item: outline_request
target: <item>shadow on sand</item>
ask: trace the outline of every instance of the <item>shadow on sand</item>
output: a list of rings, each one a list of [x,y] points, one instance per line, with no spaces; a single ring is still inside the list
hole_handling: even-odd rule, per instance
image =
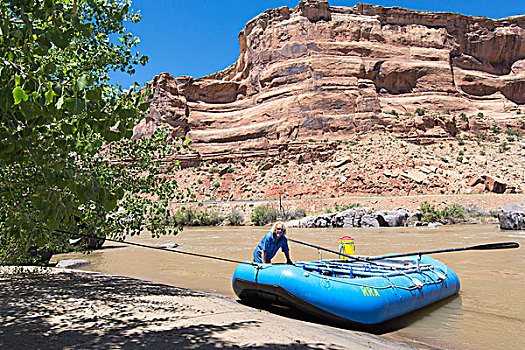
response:
[[[258,327],[259,321],[230,322],[220,325],[195,322],[188,326],[166,327],[169,321],[191,319],[192,314],[203,313],[186,303],[179,303],[176,298],[169,297],[210,298],[206,294],[185,289],[125,278],[111,276],[62,273],[58,274],[38,273],[23,273],[14,275],[0,275],[0,348],[13,349],[67,348],[72,349],[98,348],[103,349],[124,348],[128,349],[143,348],[155,349],[176,348],[225,349],[241,349],[239,345],[221,339],[220,334],[228,331]],[[249,349],[300,349],[329,348],[321,344],[308,345],[299,343],[285,345],[272,343],[267,343],[255,346],[242,346]],[[173,301],[170,304],[163,301],[168,299]]]

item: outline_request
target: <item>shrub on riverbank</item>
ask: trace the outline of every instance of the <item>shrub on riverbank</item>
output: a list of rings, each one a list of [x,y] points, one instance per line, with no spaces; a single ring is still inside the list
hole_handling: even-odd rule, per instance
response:
[[[306,210],[302,208],[298,208],[294,210],[290,209],[284,208],[280,211],[272,206],[264,205],[255,208],[251,215],[251,220],[254,225],[259,226],[265,225],[274,222],[278,220],[283,221],[287,221],[302,218],[306,216]]]
[[[453,223],[465,218],[466,214],[466,211],[464,207],[460,205],[455,203],[446,207],[442,209],[438,209],[435,205],[430,204],[428,201],[425,201],[420,204],[420,209],[422,216],[422,221],[430,222],[434,222]]]
[[[258,226],[262,226],[272,222],[276,221],[278,216],[278,212],[273,206],[263,205],[255,208],[251,215],[251,220],[254,225]]]
[[[238,209],[234,208],[227,217],[228,223],[229,225],[234,226],[239,226],[243,225],[244,221],[244,216],[242,212]]]
[[[442,209],[438,209],[436,206],[425,201],[420,204],[420,209],[422,216],[422,221],[431,222],[439,222],[447,224],[469,223],[484,222],[498,216],[493,213],[489,213],[474,207],[463,207],[462,205],[455,203],[447,206]]]
[[[184,208],[178,209],[170,218],[168,223],[172,226],[216,226],[220,224],[224,221],[224,218],[220,216],[218,212],[214,211],[197,211],[193,209]]]

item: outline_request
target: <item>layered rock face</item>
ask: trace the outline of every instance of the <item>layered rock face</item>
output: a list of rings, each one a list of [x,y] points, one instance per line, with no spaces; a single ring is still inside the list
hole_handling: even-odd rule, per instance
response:
[[[240,51],[238,60],[225,70],[197,79],[188,76],[173,78],[170,74],[162,73],[151,82],[155,90],[150,114],[136,126],[136,131],[149,136],[159,125],[170,125],[174,136],[185,135],[194,141],[194,151],[186,160],[212,159],[226,161],[235,159],[290,154],[315,160],[331,153],[329,147],[317,144],[315,147],[304,141],[308,139],[345,140],[367,132],[385,132],[419,143],[428,143],[437,138],[455,137],[459,130],[475,133],[485,130],[493,123],[502,123],[509,127],[525,129],[525,120],[515,112],[525,104],[525,15],[498,20],[447,13],[425,12],[358,4],[354,7],[330,7],[327,1],[301,1],[295,9],[284,7],[266,11],[249,22],[239,35]],[[473,114],[480,117],[469,118]]]

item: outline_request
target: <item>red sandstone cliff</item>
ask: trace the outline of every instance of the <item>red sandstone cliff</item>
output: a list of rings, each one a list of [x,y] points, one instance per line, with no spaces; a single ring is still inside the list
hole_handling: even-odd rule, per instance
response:
[[[277,155],[285,153],[319,159],[327,158],[331,153],[330,146],[303,141],[310,139],[346,140],[370,132],[383,132],[418,143],[427,143],[456,136],[459,131],[478,133],[496,123],[508,127],[525,129],[525,122],[521,114],[515,114],[525,103],[525,16],[517,16],[498,20],[447,13],[426,12],[358,4],[354,7],[330,7],[327,1],[300,1],[295,9],[283,7],[266,11],[250,21],[239,34],[240,52],[236,62],[222,71],[197,79],[187,76],[175,78],[164,72],[151,81],[155,91],[150,114],[136,126],[136,131],[148,135],[159,125],[170,125],[174,136],[185,135],[194,140],[194,153],[186,157],[186,161],[206,159],[226,160]]]

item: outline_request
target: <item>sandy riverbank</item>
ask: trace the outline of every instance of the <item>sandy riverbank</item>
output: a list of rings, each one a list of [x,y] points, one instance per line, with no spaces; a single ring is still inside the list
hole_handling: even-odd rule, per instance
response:
[[[267,348],[284,349],[408,349],[407,345],[385,340],[366,333],[352,331],[290,319],[242,305],[232,299],[181,288],[124,277],[51,268],[39,269],[26,268],[13,274],[13,268],[0,268],[0,348],[11,349],[66,349],[105,348],[196,349],[238,349],[242,348],[259,349]]]

